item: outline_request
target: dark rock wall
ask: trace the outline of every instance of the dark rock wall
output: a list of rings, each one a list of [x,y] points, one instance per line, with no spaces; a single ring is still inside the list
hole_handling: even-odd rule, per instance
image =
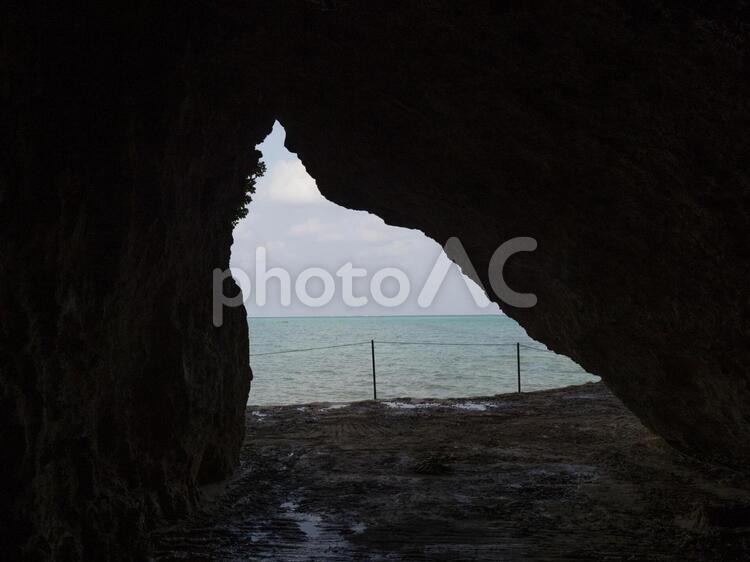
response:
[[[173,11],[135,3],[122,10],[80,13],[35,3],[2,8],[0,53],[3,146],[0,156],[0,473],[12,506],[2,522],[3,539],[41,557],[129,558],[143,532],[158,520],[190,510],[197,500],[196,484],[228,476],[237,459],[249,379],[244,310],[228,310],[220,330],[211,325],[211,271],[228,265],[232,219],[243,196],[243,179],[257,159],[253,149],[277,117],[324,194],[345,206],[375,211],[389,223],[419,228],[439,241],[458,235],[482,276],[495,246],[513,236],[534,236],[540,248],[509,261],[506,276],[513,288],[538,294],[535,309],[505,309],[535,337],[599,375],[645,423],[683,450],[738,465],[750,458],[748,355],[749,100],[743,2],[588,2],[362,3],[331,1],[194,3]]]
[[[749,325],[750,123],[745,34],[737,15],[730,26],[714,12],[688,10],[663,4],[606,2],[533,2],[524,4],[487,2],[466,7],[449,3],[442,9],[415,3],[392,14],[375,8],[352,15],[342,7],[316,19],[285,20],[284,64],[276,113],[287,130],[287,144],[298,154],[327,197],[346,206],[373,211],[390,223],[418,228],[440,242],[459,236],[485,283],[488,261],[498,244],[518,235],[537,238],[538,251],[513,256],[506,269],[511,287],[538,295],[538,305],[531,309],[504,308],[534,337],[598,374],[647,425],[684,450],[740,466],[750,459],[750,378],[747,374]]]
[[[4,17],[3,95],[3,146],[0,182],[0,338],[0,418],[3,494],[11,500],[3,515],[3,541],[28,543],[27,556],[92,559],[127,558],[140,547],[137,541],[155,521],[188,511],[197,501],[196,484],[229,476],[235,467],[244,433],[244,412],[250,377],[245,309],[228,309],[221,329],[212,326],[212,270],[228,266],[233,217],[244,196],[244,177],[258,159],[253,146],[271,130],[272,117],[260,118],[252,92],[258,79],[250,73],[242,80],[227,80],[229,69],[201,62],[212,55],[213,37],[190,34],[184,22],[149,12],[86,14],[25,9]]]

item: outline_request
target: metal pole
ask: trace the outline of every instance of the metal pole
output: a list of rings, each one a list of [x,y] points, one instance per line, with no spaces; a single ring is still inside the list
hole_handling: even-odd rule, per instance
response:
[[[374,340],[371,340],[371,344],[372,366],[372,372],[373,394],[373,400],[377,400],[376,378],[375,355],[375,349]]]
[[[517,392],[521,394],[521,379],[520,356],[520,343],[517,342],[516,346],[517,356]]]

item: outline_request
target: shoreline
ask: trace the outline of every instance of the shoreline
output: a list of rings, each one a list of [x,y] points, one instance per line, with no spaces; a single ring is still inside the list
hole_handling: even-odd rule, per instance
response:
[[[416,398],[408,396],[403,396],[390,398],[341,401],[321,401],[279,404],[247,404],[246,411],[298,407],[324,407],[335,406],[339,407],[350,406],[356,406],[362,404],[372,404],[394,402],[421,403],[431,403],[438,405],[443,402],[447,404],[465,401],[484,401],[493,400],[504,397],[554,392],[590,385],[604,384],[600,381],[593,381],[559,387],[551,389],[524,391],[520,393],[514,391],[489,395],[478,395],[463,397],[451,397],[447,398],[429,397]]]

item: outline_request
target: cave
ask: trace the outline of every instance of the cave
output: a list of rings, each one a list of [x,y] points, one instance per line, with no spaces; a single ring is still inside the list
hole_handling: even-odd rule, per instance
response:
[[[539,249],[514,256],[506,265],[507,282],[539,296],[535,308],[501,307],[535,338],[598,376],[646,426],[688,456],[743,470],[750,458],[748,351],[750,184],[746,6],[744,2],[511,2],[362,4],[343,0],[281,2],[224,2],[184,6],[178,11],[152,6],[67,8],[34,2],[4,8],[0,52],[3,150],[0,168],[0,328],[0,410],[6,506],[0,531],[8,552],[34,559],[127,559],[156,524],[189,512],[200,503],[199,485],[227,478],[237,465],[251,376],[245,310],[230,309],[220,330],[211,325],[211,273],[228,267],[233,218],[244,203],[246,177],[258,162],[253,148],[268,134],[276,118],[285,124],[289,149],[299,154],[325,197],[346,207],[374,212],[390,224],[420,229],[437,241],[458,235],[487,287],[487,264],[498,244],[516,236],[534,237]]]

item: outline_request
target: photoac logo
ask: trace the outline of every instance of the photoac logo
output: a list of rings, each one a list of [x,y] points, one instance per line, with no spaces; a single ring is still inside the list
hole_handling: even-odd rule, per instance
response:
[[[292,286],[296,298],[302,305],[312,308],[322,307],[333,301],[340,288],[340,298],[346,307],[359,308],[373,302],[385,308],[394,308],[404,304],[412,293],[412,285],[408,275],[401,269],[394,267],[380,268],[371,275],[368,295],[354,295],[354,281],[358,278],[366,279],[370,272],[364,268],[356,267],[349,261],[332,273],[325,268],[313,267],[305,269],[293,279],[289,271],[278,266],[268,269],[266,248],[259,246],[256,250],[254,284],[245,271],[238,268],[214,269],[212,289],[213,299],[213,324],[217,327],[223,326],[223,307],[238,307],[253,298],[256,305],[262,307],[268,303],[268,284],[272,279],[279,283],[280,306],[290,306],[292,301]],[[504,267],[509,258],[518,252],[534,252],[537,247],[537,240],[529,237],[515,237],[498,246],[492,256],[488,268],[488,278],[493,292],[502,303],[519,308],[531,308],[537,304],[537,296],[532,293],[519,293],[509,287],[504,278]],[[452,263],[456,263],[467,277],[476,283],[485,293],[489,295],[459,239],[454,236],[447,241],[418,294],[417,303],[420,308],[430,308],[449,272]],[[241,290],[236,296],[227,296],[224,292],[224,282],[232,276]],[[311,295],[308,290],[309,283],[316,279],[323,288],[319,295]],[[398,288],[393,294],[386,294],[384,287],[387,281]],[[488,305],[471,292],[476,304],[482,307]]]

